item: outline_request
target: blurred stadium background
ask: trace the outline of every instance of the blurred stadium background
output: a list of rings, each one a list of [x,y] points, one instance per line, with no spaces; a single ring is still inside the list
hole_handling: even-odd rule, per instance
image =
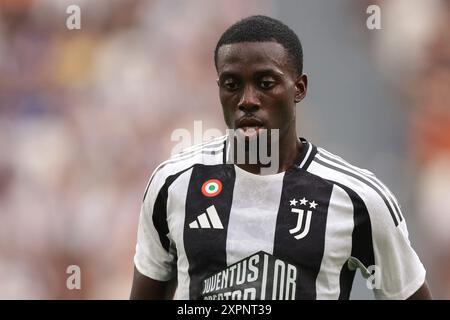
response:
[[[130,292],[138,215],[146,182],[157,164],[167,158],[176,143],[170,140],[171,132],[178,128],[193,129],[194,120],[203,120],[203,128],[217,128],[224,130],[212,57],[216,42],[225,28],[240,18],[254,14],[266,14],[282,20],[297,32],[304,46],[305,71],[310,77],[308,97],[299,107],[298,133],[314,142],[377,174],[398,197],[408,223],[412,244],[424,262],[435,298],[450,299],[450,0],[321,0],[289,1],[253,0],[249,1],[113,0],[0,0],[0,299],[127,299]],[[382,30],[366,29],[366,7],[371,4],[381,5]],[[81,7],[81,30],[68,30],[66,8],[73,3]],[[70,264],[81,267],[81,290],[68,290],[66,269]],[[372,295],[358,274],[352,299],[371,299]]]

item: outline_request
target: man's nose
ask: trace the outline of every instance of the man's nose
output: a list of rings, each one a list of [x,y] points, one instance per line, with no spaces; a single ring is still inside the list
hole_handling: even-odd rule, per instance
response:
[[[242,95],[239,101],[238,106],[239,110],[249,113],[254,112],[260,108],[260,103],[256,90],[251,85],[247,85],[244,89],[242,93]]]

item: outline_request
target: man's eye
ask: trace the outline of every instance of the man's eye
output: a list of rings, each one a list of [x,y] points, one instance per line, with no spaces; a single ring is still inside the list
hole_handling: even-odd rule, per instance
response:
[[[264,80],[260,82],[260,87],[263,89],[267,89],[265,90],[272,88],[275,84],[275,82],[270,80]]]
[[[225,81],[223,84],[225,88],[231,91],[233,91],[237,89],[238,87],[238,83],[235,81]]]

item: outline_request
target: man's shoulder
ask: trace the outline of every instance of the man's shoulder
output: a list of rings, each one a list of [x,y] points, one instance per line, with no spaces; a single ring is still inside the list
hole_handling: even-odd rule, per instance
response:
[[[375,174],[368,170],[359,167],[352,164],[340,157],[322,148],[317,148],[317,152],[311,164],[308,169],[308,171],[334,184],[339,188],[344,190],[352,200],[361,205],[361,200],[370,212],[384,212],[384,214],[377,215],[382,219],[392,217],[396,227],[403,219],[400,206],[395,196],[385,184],[377,178]]]
[[[368,176],[375,177],[374,173],[366,168],[364,168],[349,161],[341,156],[331,152],[323,147],[316,147],[317,151],[315,156],[314,161],[319,162],[326,164],[334,169],[340,168],[346,172],[344,173],[350,173],[346,171],[349,171],[355,173],[362,174]]]
[[[343,188],[355,193],[362,197],[381,196],[387,195],[392,196],[391,192],[389,190],[379,178],[371,171],[354,164],[348,161],[342,157],[331,152],[321,147],[316,147],[317,151],[311,164],[308,169],[308,171]]]
[[[184,149],[180,152],[171,156],[165,161],[164,161],[157,166],[152,175],[153,176],[157,175],[161,178],[167,179],[170,176],[175,175],[188,169],[197,164],[211,165],[222,164],[223,162],[223,155],[225,146],[226,136],[221,136],[200,144],[197,144]]]

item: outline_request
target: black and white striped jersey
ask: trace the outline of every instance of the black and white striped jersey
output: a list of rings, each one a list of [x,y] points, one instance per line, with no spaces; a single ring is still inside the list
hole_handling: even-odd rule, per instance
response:
[[[353,166],[339,157],[302,139],[303,146],[301,154],[293,166],[284,172],[272,175],[255,175],[227,162],[226,136],[201,145],[193,147],[161,164],[153,173],[146,190],[140,216],[137,244],[134,262],[139,272],[155,280],[165,281],[177,277],[176,299],[348,299],[356,269],[360,269],[374,288],[375,297],[381,299],[404,299],[410,296],[425,282],[425,269],[410,244],[407,228],[398,203],[392,193],[369,171]]]

